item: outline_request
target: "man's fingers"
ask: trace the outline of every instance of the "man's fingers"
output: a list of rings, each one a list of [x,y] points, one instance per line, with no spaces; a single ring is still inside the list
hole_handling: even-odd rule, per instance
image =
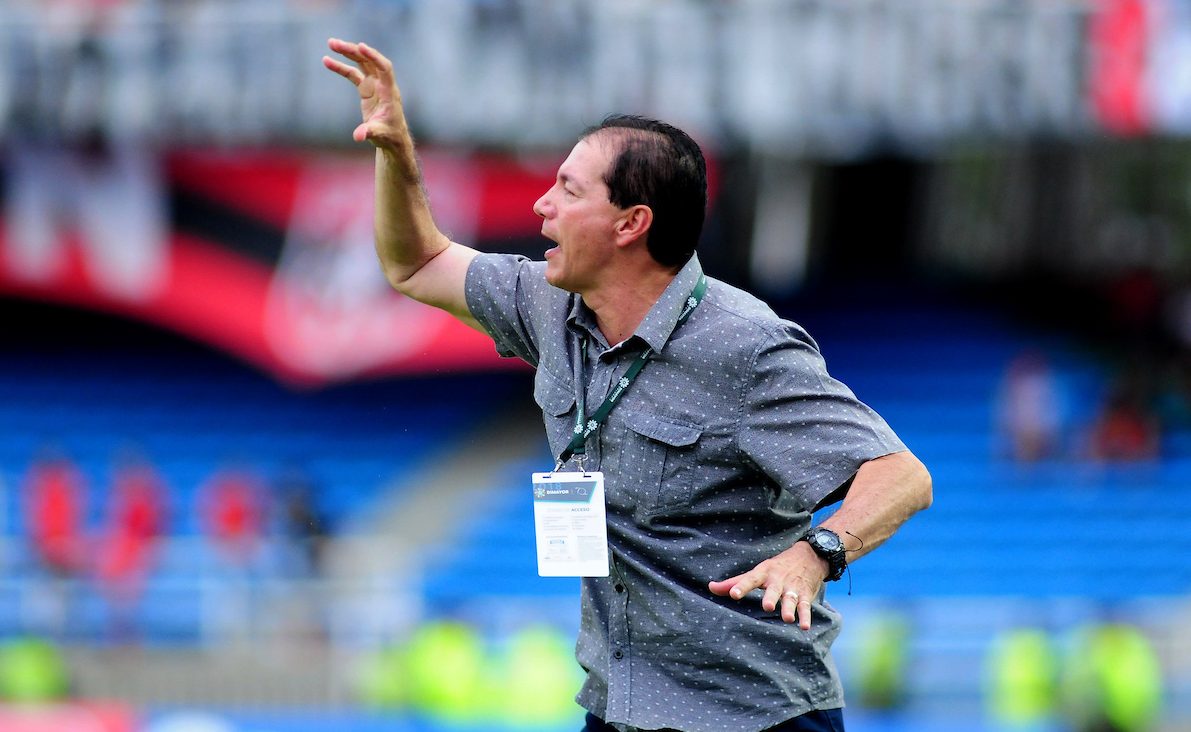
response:
[[[811,604],[808,598],[800,598],[797,603],[797,616],[800,628],[805,631],[809,630],[811,625]]]
[[[728,595],[738,579],[736,577],[723,580],[714,580],[709,582],[708,587],[713,594],[720,596]]]
[[[377,50],[364,43],[352,43],[339,39],[333,38],[328,40],[328,45],[332,50],[358,64],[365,75],[378,76],[384,83],[393,78],[392,62]]]
[[[726,594],[737,601],[753,590],[764,585],[764,574],[758,574],[758,567],[748,572],[723,580],[709,582],[709,588],[713,593],[722,596]]]
[[[766,588],[761,602],[762,608],[768,612],[774,612],[782,600],[782,595],[783,589],[782,585],[776,582],[770,582]]]
[[[747,572],[724,580],[709,582],[709,588],[713,593],[721,596],[726,595],[738,600],[758,588],[765,588],[760,604],[765,612],[780,611],[780,616],[784,622],[792,624],[796,623],[804,630],[810,630],[812,603],[819,590],[819,582],[809,579],[805,568],[798,563],[783,558],[793,553],[789,551],[776,558],[762,562]]]
[[[323,56],[323,65],[330,70],[342,76],[358,86],[363,80],[363,74],[358,68],[341,62],[328,56]]]
[[[737,600],[741,599],[749,590],[744,589],[741,584],[748,575],[742,574],[723,580],[709,582],[709,588],[714,594],[722,596],[726,595]]]
[[[394,70],[392,63],[389,59],[371,46],[361,43],[359,48],[365,60],[361,64],[362,68],[369,74],[375,77],[378,82],[378,88],[396,87]]]
[[[768,612],[774,612],[780,607],[780,615],[785,623],[797,623],[802,630],[810,630],[813,592],[801,591],[758,572],[762,569],[759,567],[747,573],[723,580],[709,582],[709,590],[714,594],[720,596],[729,596],[734,599],[739,600],[756,588],[764,586],[766,589],[761,602],[762,608]]]
[[[764,574],[758,572],[757,567],[752,570],[735,578],[736,582],[730,593],[731,598],[738,600],[741,599],[757,588],[764,586]]]
[[[387,74],[392,74],[392,63],[388,58],[375,49],[364,43],[360,43],[357,47],[360,54],[377,68],[381,72]]]
[[[392,78],[391,66],[387,59],[374,50],[367,47],[363,44],[350,43],[339,39],[329,39],[328,46],[334,51],[356,63],[363,76],[378,76],[386,80]],[[369,50],[371,54],[365,53],[365,49]]]
[[[364,62],[366,58],[361,52],[359,48],[359,44],[349,42],[336,38],[332,38],[328,40],[328,47],[335,52],[348,58],[358,63]]]
[[[792,590],[787,590],[782,593],[781,600],[781,616],[784,622],[791,623],[796,622],[796,617],[797,609],[803,602],[796,591]]]

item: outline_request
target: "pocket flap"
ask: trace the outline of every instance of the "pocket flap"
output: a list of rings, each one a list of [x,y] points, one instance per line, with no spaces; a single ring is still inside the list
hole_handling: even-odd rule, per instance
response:
[[[702,428],[691,424],[674,420],[657,414],[645,412],[625,412],[624,419],[627,426],[633,431],[643,436],[668,445],[678,447],[691,445],[695,443],[702,434]]]
[[[563,416],[572,410],[575,404],[575,395],[571,390],[559,384],[555,378],[539,370],[534,386],[534,399],[544,412],[553,416]]]

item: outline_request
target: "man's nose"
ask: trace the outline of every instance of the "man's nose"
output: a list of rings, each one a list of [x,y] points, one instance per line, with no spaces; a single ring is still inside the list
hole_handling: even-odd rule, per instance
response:
[[[533,206],[533,210],[535,214],[544,219],[547,218],[548,206],[549,206],[548,197],[548,193],[540,197]]]

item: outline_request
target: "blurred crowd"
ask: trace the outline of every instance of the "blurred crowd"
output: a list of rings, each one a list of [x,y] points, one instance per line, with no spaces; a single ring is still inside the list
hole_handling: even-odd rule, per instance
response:
[[[27,566],[15,568],[40,586],[38,607],[22,630],[61,638],[70,637],[85,593],[97,593],[107,606],[110,639],[119,642],[138,641],[137,613],[146,583],[159,568],[164,543],[184,537],[199,544],[190,548],[189,568],[207,568],[212,580],[237,585],[250,578],[311,579],[320,576],[328,523],[317,508],[310,476],[297,465],[285,468],[272,478],[247,462],[230,462],[213,470],[193,494],[193,505],[177,505],[184,492],[171,489],[146,452],[132,446],[113,457],[107,485],[92,487],[67,451],[48,445],[31,461],[18,489],[20,519],[14,522],[18,532],[10,538],[23,547]],[[186,524],[198,529],[198,535],[186,537]],[[175,512],[190,512],[191,518],[177,516]]]
[[[1000,446],[1004,455],[1023,464],[1055,459],[1072,459],[1100,463],[1126,463],[1154,461],[1162,456],[1163,436],[1169,430],[1183,428],[1164,419],[1156,407],[1160,395],[1133,368],[1109,375],[1090,408],[1074,406],[1071,386],[1045,353],[1039,350],[1029,350],[1015,357],[1006,369],[997,398],[997,423]],[[1191,394],[1165,393],[1167,399],[1184,399]]]
[[[1186,457],[1191,435],[1191,289],[1149,267],[1136,267],[1108,277],[1104,283],[1060,290],[1054,299],[1069,298],[1075,302],[1064,306],[1073,312],[1057,324],[1074,336],[1075,347],[1104,367],[1087,383],[1083,375],[1070,373],[1055,355],[1041,348],[1021,352],[1006,366],[996,398],[998,439],[1003,454],[1023,464],[1062,457],[1099,463],[1131,463]]]

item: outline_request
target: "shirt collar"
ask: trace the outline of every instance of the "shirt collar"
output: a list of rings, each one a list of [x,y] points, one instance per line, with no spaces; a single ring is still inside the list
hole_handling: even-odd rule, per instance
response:
[[[656,352],[661,351],[675,329],[685,301],[691,294],[704,272],[696,255],[692,255],[648,312],[642,322],[635,331],[634,336],[643,340]]]
[[[684,302],[694,289],[704,272],[696,254],[692,255],[649,310],[641,323],[626,343],[635,339],[643,341],[656,352],[661,351],[676,327]],[[600,343],[607,347],[595,321],[594,313],[584,305],[580,296],[574,294],[567,320],[568,327],[588,333]]]
[[[599,330],[594,314],[584,303],[580,295],[574,293],[570,294],[570,309],[566,321],[568,328],[581,335],[586,334],[606,348],[608,344]]]

